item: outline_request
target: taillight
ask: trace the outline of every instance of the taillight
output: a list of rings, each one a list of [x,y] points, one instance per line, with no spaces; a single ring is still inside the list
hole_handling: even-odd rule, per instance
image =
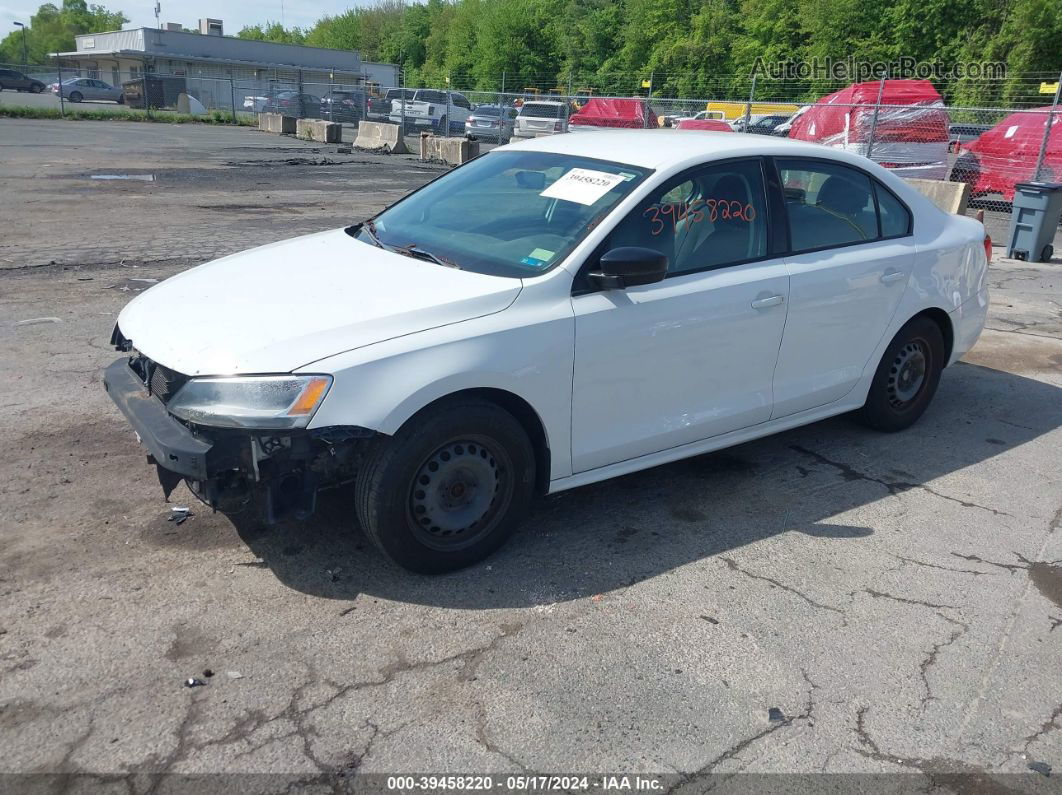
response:
[[[557,120],[554,124],[554,130],[559,132],[562,128],[562,122]]]
[[[984,239],[984,246],[987,262],[990,264],[992,260],[992,241],[990,235],[986,232]]]

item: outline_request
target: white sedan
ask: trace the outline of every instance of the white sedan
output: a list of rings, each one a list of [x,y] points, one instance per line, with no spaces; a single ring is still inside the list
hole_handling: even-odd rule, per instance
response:
[[[416,572],[442,572],[475,563],[504,543],[536,493],[557,492],[736,444],[852,410],[880,431],[898,431],[915,423],[930,403],[944,368],[971,348],[983,328],[988,304],[986,234],[980,222],[944,213],[894,175],[864,158],[806,143],[733,134],[639,130],[552,137],[501,147],[435,180],[364,223],[276,243],[217,260],[174,277],[135,298],[119,316],[112,341],[125,355],[106,370],[106,387],[154,459],[166,490],[184,480],[196,495],[222,512],[257,505],[267,520],[310,515],[319,489],[352,482],[356,519],[387,557]]]

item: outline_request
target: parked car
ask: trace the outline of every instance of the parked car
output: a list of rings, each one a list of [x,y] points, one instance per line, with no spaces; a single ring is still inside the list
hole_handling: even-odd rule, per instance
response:
[[[727,122],[717,119],[693,119],[687,118],[676,121],[675,128],[681,130],[696,130],[722,132],[734,132],[733,128]]]
[[[255,113],[266,112],[270,102],[270,97],[261,95],[257,96],[244,96],[243,110]]]
[[[623,98],[615,99],[591,98],[576,112],[568,116],[568,128],[569,132],[624,128],[654,128],[659,126],[656,115],[644,100],[636,98],[627,99]]]
[[[465,121],[465,135],[473,140],[482,139],[489,141],[506,143],[511,139],[515,120],[517,115],[516,109],[510,106],[486,104],[475,107]]]
[[[792,114],[755,114],[750,116],[747,131],[745,127],[745,120],[742,116],[729,124],[735,132],[747,132],[751,134],[773,135],[776,128],[790,119]]]
[[[463,130],[463,120],[471,109],[471,104],[463,94],[432,89],[416,89],[412,99],[406,99],[404,115],[406,129],[415,129],[424,130],[428,128],[437,133],[449,132],[461,134]],[[403,112],[399,99],[392,100],[389,121],[397,124],[402,122]]]
[[[1011,114],[972,142],[964,145],[952,168],[949,179],[956,182],[965,182],[970,185],[972,197],[999,193],[1007,203],[1012,201],[1016,184],[1037,179],[1047,182],[1062,182],[1062,111],[1055,111],[1043,162],[1038,177],[1035,172],[1046,124],[1052,109],[1050,105]]]
[[[316,95],[289,90],[277,92],[273,98],[266,106],[266,111],[302,118],[319,118],[321,109],[321,99]]]
[[[401,100],[403,96],[407,102],[413,99],[416,92],[414,89],[390,88],[382,95],[371,95],[367,102],[367,118],[374,120],[388,121],[388,118],[392,111],[392,103],[397,100]]]
[[[333,121],[351,123],[356,123],[361,120],[365,103],[365,95],[363,91],[347,90],[334,90],[320,100],[320,118]]]
[[[61,86],[53,85],[53,93],[60,94],[60,87],[63,98],[75,103],[87,100],[100,100],[116,102],[123,105],[125,101],[122,89],[111,85],[101,80],[88,78],[70,78],[62,82]]]
[[[662,120],[661,127],[678,127],[679,123],[686,120],[716,120],[725,121],[725,115],[722,111],[714,110],[710,111],[704,110],[691,115],[687,113],[667,114],[660,117]]]
[[[23,92],[41,93],[45,88],[45,83],[25,75],[20,71],[9,69],[0,69],[0,91],[5,89]]]
[[[944,179],[948,172],[948,131],[950,119],[941,97],[930,81],[897,79],[857,83],[828,95],[794,116],[788,131],[788,138],[814,142],[864,155],[870,152],[876,162],[896,171],[902,177]],[[875,112],[879,95],[882,102]],[[870,143],[871,129],[873,133],[873,147]]]
[[[948,152],[956,152],[960,150],[964,144],[975,141],[985,132],[991,129],[991,125],[983,125],[962,123],[964,124],[951,124],[949,127],[949,135]]]
[[[513,138],[533,138],[541,135],[567,132],[568,112],[568,103],[557,101],[543,101],[537,100],[524,102],[520,107],[514,127]]]
[[[945,366],[958,360],[977,340],[986,319],[988,251],[980,222],[944,212],[893,173],[853,153],[783,139],[729,135],[713,139],[674,132],[631,130],[548,137],[497,148],[435,179],[367,221],[230,255],[144,291],[120,312],[111,340],[124,355],[105,370],[105,387],[155,462],[164,490],[184,481],[207,505],[227,513],[258,505],[267,521],[311,515],[318,489],[351,483],[357,522],[386,556],[417,572],[442,572],[473,564],[503,544],[536,493],[557,492],[729,446],[851,411],[883,432],[909,428],[929,406]]]

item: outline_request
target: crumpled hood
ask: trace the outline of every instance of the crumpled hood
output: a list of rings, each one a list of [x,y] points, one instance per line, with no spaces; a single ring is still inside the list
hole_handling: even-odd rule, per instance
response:
[[[403,256],[356,240],[340,229],[283,241],[219,259],[170,278],[139,295],[119,314],[118,323],[123,335],[143,354],[171,369],[189,375],[290,372],[312,362],[373,343],[498,312],[511,305],[522,287],[521,280],[466,272]]]

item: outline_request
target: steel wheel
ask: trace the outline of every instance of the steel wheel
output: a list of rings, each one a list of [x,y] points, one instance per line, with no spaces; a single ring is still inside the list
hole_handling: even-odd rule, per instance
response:
[[[409,500],[410,517],[420,541],[427,546],[440,550],[457,549],[472,544],[491,528],[496,517],[505,510],[511,498],[512,488],[511,466],[507,454],[483,437],[469,437],[450,441],[436,449],[419,467],[410,487]]]
[[[932,357],[928,346],[923,340],[915,339],[904,345],[897,354],[890,369],[887,387],[890,404],[895,408],[902,408],[916,398],[926,381],[926,373]]]

